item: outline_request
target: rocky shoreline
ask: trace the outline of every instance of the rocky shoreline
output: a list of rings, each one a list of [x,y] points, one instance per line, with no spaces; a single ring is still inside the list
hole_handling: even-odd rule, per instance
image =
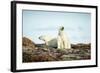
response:
[[[54,61],[65,61],[80,60],[86,60],[91,59],[91,44],[90,43],[88,44],[72,44],[71,47],[73,48],[69,49],[59,49],[51,47],[46,46],[43,44],[36,44],[29,39],[24,37],[23,38],[23,42],[22,47],[23,45],[22,54],[23,55],[22,59],[24,63],[33,62],[39,62]]]

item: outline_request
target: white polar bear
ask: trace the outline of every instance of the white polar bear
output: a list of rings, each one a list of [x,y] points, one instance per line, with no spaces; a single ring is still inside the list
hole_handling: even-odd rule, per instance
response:
[[[47,46],[57,48],[57,39],[55,38],[50,37],[52,36],[42,35],[44,36],[40,36],[39,39],[44,41],[46,45]]]
[[[51,36],[47,35],[40,36],[39,39],[44,41],[47,47],[48,46],[53,47],[57,47],[59,49],[70,49],[71,47],[71,45],[68,38],[64,32],[64,27],[60,27],[59,31],[58,36],[57,38],[52,38]]]
[[[57,40],[58,48],[63,49],[70,49],[71,47],[71,46],[70,42],[68,38],[64,32],[64,27],[62,27],[64,26],[60,27]]]

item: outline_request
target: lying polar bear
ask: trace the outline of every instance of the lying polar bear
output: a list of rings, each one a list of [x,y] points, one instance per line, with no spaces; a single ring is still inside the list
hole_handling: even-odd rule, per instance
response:
[[[59,32],[57,38],[53,38],[49,36],[45,35],[39,37],[39,39],[44,41],[47,47],[48,46],[53,47],[57,47],[59,49],[70,49],[71,47],[71,45],[68,38],[64,32],[64,27],[60,27],[59,30]]]
[[[39,39],[44,41],[46,45],[47,46],[55,48],[57,48],[57,39],[55,38],[49,37],[51,36],[44,35],[42,36],[40,36]]]

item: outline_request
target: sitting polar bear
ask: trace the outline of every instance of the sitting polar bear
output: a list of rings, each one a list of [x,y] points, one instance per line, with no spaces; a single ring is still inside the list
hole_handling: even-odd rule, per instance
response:
[[[57,38],[53,38],[49,36],[45,35],[44,36],[40,36],[39,39],[44,41],[47,47],[48,46],[53,47],[57,47],[59,49],[70,49],[71,47],[71,45],[68,38],[64,32],[64,27],[60,27],[59,32]]]
[[[64,31],[64,27],[63,26],[59,28],[59,31],[57,39],[58,48],[65,49],[70,49],[71,47],[70,41],[69,40]]]

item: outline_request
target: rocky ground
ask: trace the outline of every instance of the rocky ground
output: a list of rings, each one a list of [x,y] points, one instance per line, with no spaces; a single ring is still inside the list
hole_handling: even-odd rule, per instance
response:
[[[91,49],[90,45],[92,44],[74,44],[70,45],[73,47],[70,49],[59,49],[51,47],[48,47],[43,44],[36,44],[29,39],[24,37],[23,40],[23,52],[22,50],[23,57],[23,61],[24,63],[27,62],[25,63],[30,62],[38,62],[53,61],[64,61],[79,60],[86,60],[91,58],[91,54],[90,56],[91,53],[91,51],[90,47]]]

